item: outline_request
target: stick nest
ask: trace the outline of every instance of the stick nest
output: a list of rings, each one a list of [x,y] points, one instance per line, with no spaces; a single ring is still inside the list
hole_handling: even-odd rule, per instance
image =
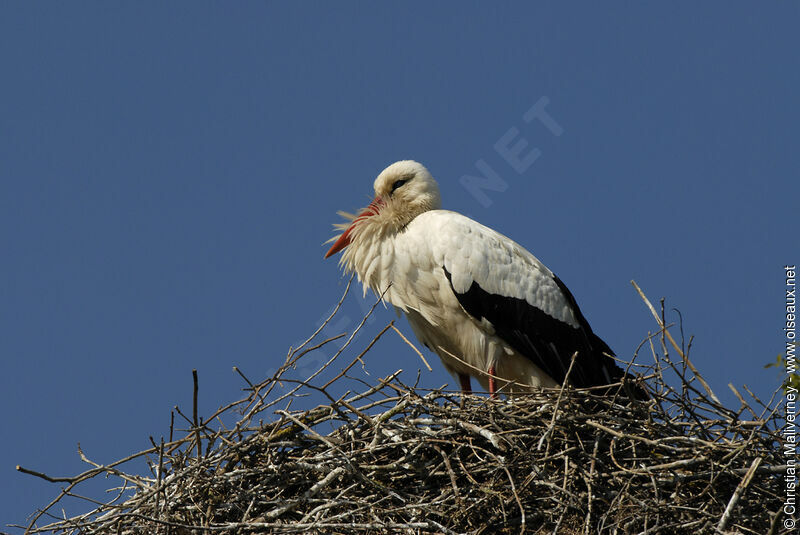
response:
[[[651,534],[710,533],[779,533],[786,461],[780,449],[780,403],[747,401],[733,389],[742,406],[735,410],[723,406],[690,363],[684,349],[673,340],[663,322],[663,303],[658,332],[647,337],[640,348],[649,346],[653,363],[638,370],[651,401],[631,401],[622,387],[615,396],[561,387],[511,399],[490,399],[484,395],[465,396],[441,389],[426,391],[401,383],[398,372],[369,384],[351,375],[381,336],[395,328],[391,322],[337,375],[323,384],[324,372],[342,368],[333,364],[350,345],[363,322],[338,352],[308,379],[294,380],[288,376],[300,359],[327,346],[337,336],[311,346],[312,338],[289,354],[283,366],[270,378],[254,385],[242,374],[249,394],[205,419],[187,415],[185,436],[152,442],[152,447],[109,465],[97,464],[80,454],[92,468],[72,478],[55,478],[22,468],[18,470],[63,484],[58,496],[32,518],[27,533],[54,532],[76,534],[345,533],[644,533]],[[77,487],[88,480],[109,476],[120,482],[109,502],[91,501],[93,511],[70,518],[53,516],[58,502],[78,496]],[[127,473],[121,467],[146,459],[151,472],[146,476]],[[294,410],[306,397],[327,400],[318,406]],[[347,390],[335,396],[336,388],[349,381]],[[236,417],[232,426],[219,423],[232,415]],[[351,385],[362,384],[360,394]]]

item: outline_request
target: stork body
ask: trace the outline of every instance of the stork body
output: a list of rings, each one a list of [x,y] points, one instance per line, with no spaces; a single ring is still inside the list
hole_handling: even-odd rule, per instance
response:
[[[359,216],[349,216],[350,223],[339,225],[344,231],[325,257],[345,249],[340,262],[346,270],[355,272],[366,290],[371,289],[405,314],[419,341],[440,357],[446,369],[459,380],[463,390],[470,390],[470,377],[475,377],[487,391],[515,392],[561,384],[567,375],[572,355],[579,353],[568,379],[576,388],[603,385],[618,381],[625,374],[614,364],[609,347],[594,334],[566,286],[532,254],[507,237],[460,214],[440,209],[440,198],[437,184],[422,165],[412,161],[400,161],[385,169],[375,181],[375,199]]]

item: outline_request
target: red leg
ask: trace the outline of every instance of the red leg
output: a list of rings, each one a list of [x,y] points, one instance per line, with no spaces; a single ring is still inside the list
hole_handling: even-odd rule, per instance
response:
[[[470,376],[466,374],[459,373],[458,376],[461,386],[462,392],[468,394],[472,393],[471,386]]]
[[[493,365],[488,368],[489,380],[489,390],[491,398],[497,398],[496,387],[495,371],[495,367]]]

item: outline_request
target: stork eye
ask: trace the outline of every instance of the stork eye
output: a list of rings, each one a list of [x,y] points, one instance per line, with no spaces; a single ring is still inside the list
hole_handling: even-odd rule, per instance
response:
[[[397,189],[405,184],[408,180],[409,179],[400,179],[395,181],[392,185],[391,189],[391,193],[392,193]]]

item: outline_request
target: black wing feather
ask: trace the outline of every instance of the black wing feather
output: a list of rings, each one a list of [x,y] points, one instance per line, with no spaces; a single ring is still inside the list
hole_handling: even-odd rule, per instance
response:
[[[451,274],[443,266],[444,272],[457,299],[466,312],[478,320],[485,319],[492,324],[497,335],[519,353],[528,358],[558,383],[562,383],[565,379],[572,355],[577,351],[578,355],[570,375],[570,383],[577,388],[605,385],[616,382],[625,375],[609,356],[614,354],[604,341],[594,334],[572,295],[560,279],[554,276],[554,280],[571,307],[579,324],[576,328],[554,318],[522,299],[488,293],[475,280],[464,294],[456,292],[452,285]]]

